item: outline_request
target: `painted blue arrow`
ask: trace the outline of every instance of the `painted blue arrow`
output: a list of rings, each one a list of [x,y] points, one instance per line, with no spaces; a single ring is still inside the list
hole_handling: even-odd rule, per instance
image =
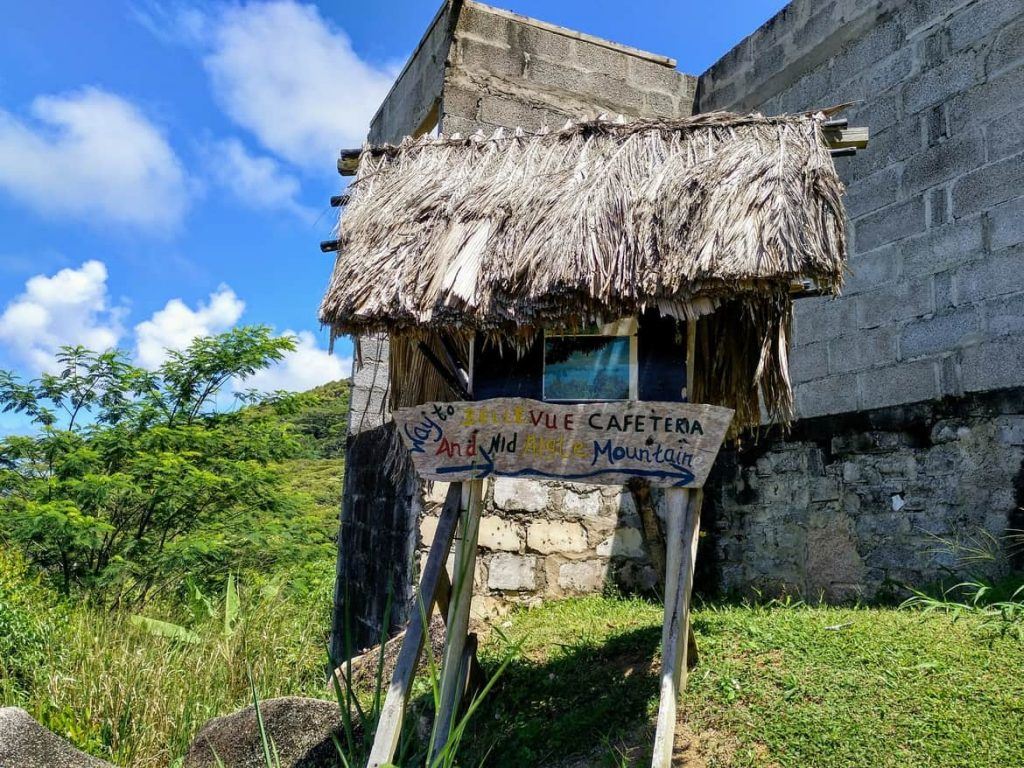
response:
[[[526,468],[510,472],[499,472],[500,476],[515,477],[534,477],[567,480],[583,480],[603,475],[618,474],[640,477],[648,477],[664,479],[675,479],[674,487],[684,487],[693,482],[695,476],[692,471],[677,465],[672,465],[673,469],[631,469],[608,467],[581,473],[552,473],[530,468]],[[483,449],[478,449],[484,461],[480,463],[447,467],[438,467],[435,471],[439,474],[456,474],[475,471],[474,479],[482,479],[494,474],[494,462],[490,454]]]

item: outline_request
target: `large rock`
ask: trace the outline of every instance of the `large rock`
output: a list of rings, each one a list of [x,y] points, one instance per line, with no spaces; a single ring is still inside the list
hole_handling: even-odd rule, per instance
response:
[[[344,743],[337,703],[299,697],[283,697],[260,702],[260,709],[268,736],[273,740],[282,768],[334,768],[337,764],[337,753],[332,737],[336,735]],[[265,768],[264,754],[254,707],[250,706],[233,714],[213,719],[200,730],[184,758],[184,768],[218,768],[218,757],[226,768]]]
[[[0,768],[115,768],[110,764],[79,751],[38,723],[24,710],[14,707],[0,708]]]

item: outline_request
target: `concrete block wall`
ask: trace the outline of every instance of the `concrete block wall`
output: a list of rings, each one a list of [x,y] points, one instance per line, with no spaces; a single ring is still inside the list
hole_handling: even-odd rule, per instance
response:
[[[443,131],[469,133],[481,128],[488,132],[500,127],[536,130],[545,125],[557,129],[568,119],[588,119],[603,113],[645,117],[690,115],[697,79],[677,71],[673,60],[466,0],[457,22],[445,80],[441,106]]]
[[[834,599],[880,596],[897,584],[923,584],[947,574],[1005,570],[1010,559],[1006,548],[988,564],[966,563],[948,550],[947,543],[1002,535],[1021,526],[1024,480],[1019,432],[1024,419],[1024,142],[1019,127],[1024,117],[1024,3],[1019,0],[795,0],[699,78],[697,111],[720,109],[793,112],[855,101],[846,113],[851,123],[872,129],[868,150],[836,162],[847,189],[851,275],[842,297],[798,300],[792,364],[800,420],[789,438],[774,437],[724,454],[706,501],[705,521],[719,590],[791,591]]]
[[[807,417],[871,409],[1024,384],[1024,324],[1019,319],[1024,302],[1024,204],[1024,6],[1020,0],[828,0],[795,0],[700,77],[697,111],[757,109],[769,113],[804,110],[856,101],[846,113],[853,125],[867,125],[873,134],[867,151],[836,161],[847,188],[851,276],[841,299],[803,299],[796,303],[793,368],[799,415]]]

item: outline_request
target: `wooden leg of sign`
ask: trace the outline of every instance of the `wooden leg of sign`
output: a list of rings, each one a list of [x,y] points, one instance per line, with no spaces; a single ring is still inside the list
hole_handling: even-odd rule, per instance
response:
[[[451,583],[446,570],[442,572],[438,584],[435,604],[440,615],[447,621],[451,588]],[[486,674],[479,662],[475,645],[470,661],[468,684],[470,690],[480,690],[486,685],[487,679]]]
[[[473,480],[463,484],[468,487],[468,496],[460,524],[460,535],[457,542],[454,579],[448,613],[445,652],[441,670],[441,681],[438,708],[431,738],[430,753],[432,761],[441,753],[453,727],[457,707],[462,698],[464,687],[460,690],[460,669],[463,665],[464,650],[466,646],[472,596],[483,487],[483,480]]]
[[[453,483],[449,489],[423,571],[413,611],[379,718],[377,729],[367,764],[368,768],[377,768],[392,762],[398,745],[410,690],[429,625],[430,616],[435,602],[442,591],[442,582],[447,588],[448,578],[445,566],[452,543],[462,504],[461,483]]]
[[[685,684],[687,637],[690,602],[702,492],[671,488],[666,494],[668,503],[668,520],[666,542],[666,587],[665,614],[662,637],[662,664],[660,680],[660,699],[654,748],[652,755],[652,768],[671,768],[676,721],[676,709],[679,695]]]

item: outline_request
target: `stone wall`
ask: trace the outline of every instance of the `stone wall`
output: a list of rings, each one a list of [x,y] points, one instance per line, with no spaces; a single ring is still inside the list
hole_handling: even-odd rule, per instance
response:
[[[517,604],[534,604],[543,599],[600,591],[612,583],[628,590],[653,590],[658,577],[646,551],[641,521],[630,492],[619,488],[499,478],[486,482],[479,539],[474,608],[481,615],[495,614]],[[436,482],[428,494],[421,526],[421,562],[430,546],[447,485]]]
[[[1020,508],[1024,495],[1024,389],[888,409],[837,417],[803,420],[788,437],[766,436],[761,442],[721,456],[704,502],[708,546],[703,554],[713,572],[708,584],[714,591],[768,594],[792,593],[832,601],[905,595],[904,585],[918,585],[975,572],[999,577],[1011,564],[1011,552],[998,540],[1010,529],[1024,529]],[[994,555],[990,561],[970,561],[971,550],[980,546]]]

